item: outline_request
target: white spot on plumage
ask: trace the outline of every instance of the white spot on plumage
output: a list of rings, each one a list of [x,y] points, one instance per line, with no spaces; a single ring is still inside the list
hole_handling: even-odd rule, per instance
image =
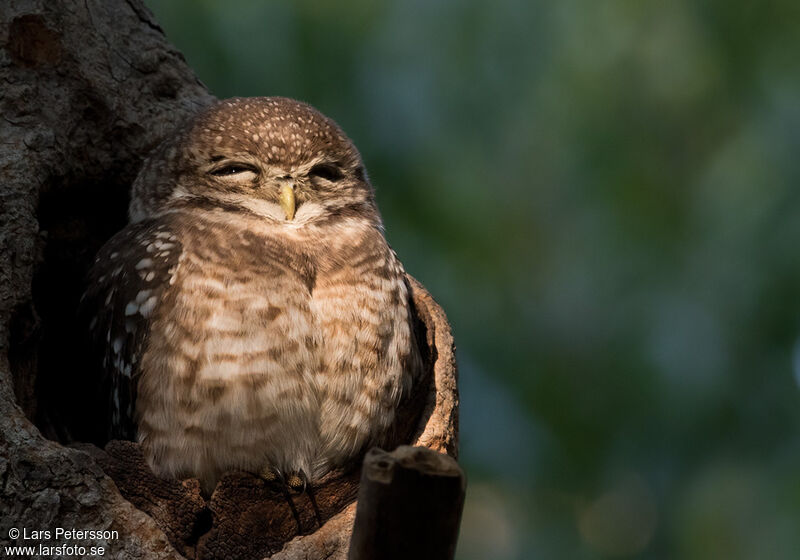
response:
[[[127,304],[124,312],[126,316],[134,315],[134,314],[138,312],[138,308],[139,308],[138,304],[132,301]]]
[[[152,291],[153,290],[147,289],[145,290],[141,290],[137,295],[135,299],[135,303],[140,305],[151,295]]]
[[[134,266],[138,270],[151,267],[153,263],[152,259],[148,258],[143,258]]]
[[[145,302],[141,304],[139,308],[139,312],[143,317],[147,318],[155,307],[158,299],[157,296],[150,296]]]

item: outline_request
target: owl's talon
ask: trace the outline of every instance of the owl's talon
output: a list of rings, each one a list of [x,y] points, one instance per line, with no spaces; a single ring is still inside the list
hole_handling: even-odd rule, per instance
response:
[[[269,483],[275,483],[279,484],[291,492],[299,494],[305,492],[308,481],[307,477],[302,470],[285,475],[280,469],[272,466],[267,466],[260,472],[259,477]]]
[[[302,470],[295,473],[291,473],[288,477],[286,481],[287,486],[294,492],[299,494],[305,492],[308,482],[307,477]]]
[[[272,466],[264,467],[259,476],[264,480],[268,482],[284,482],[284,477],[282,472],[278,469]]]

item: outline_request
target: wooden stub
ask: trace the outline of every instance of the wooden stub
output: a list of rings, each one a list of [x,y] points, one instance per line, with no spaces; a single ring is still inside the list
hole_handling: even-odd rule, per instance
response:
[[[465,478],[463,472],[453,458],[430,449],[421,447],[401,446],[391,453],[375,448],[369,451],[364,460],[353,533],[349,553],[349,560],[393,560],[397,559],[432,560],[450,560],[454,557],[465,492]]]

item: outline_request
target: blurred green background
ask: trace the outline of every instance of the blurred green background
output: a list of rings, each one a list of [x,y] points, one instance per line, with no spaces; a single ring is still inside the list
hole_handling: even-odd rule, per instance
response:
[[[390,2],[263,2],[192,0],[147,0],[167,34],[217,96],[282,95],[308,101],[339,122],[361,150],[377,192],[389,239],[408,269],[428,287],[449,314],[457,339],[462,391],[462,461],[470,480],[458,554],[460,560],[641,558],[658,559],[800,558],[800,220],[800,4],[796,0],[755,2],[703,1],[643,1],[406,0]]]

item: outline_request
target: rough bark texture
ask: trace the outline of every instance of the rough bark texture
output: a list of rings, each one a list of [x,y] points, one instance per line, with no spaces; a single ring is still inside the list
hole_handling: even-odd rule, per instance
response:
[[[145,468],[135,444],[112,441],[104,450],[81,442],[93,431],[80,399],[87,390],[73,375],[82,365],[74,319],[85,272],[98,247],[125,224],[129,187],[145,155],[183,120],[213,100],[139,0],[5,0],[0,3],[0,307],[0,546],[15,543],[9,529],[54,531],[56,527],[119,531],[119,539],[68,541],[73,546],[106,546],[105,556],[115,558],[245,557],[256,549],[242,547],[255,540],[274,559],[345,558],[355,511],[353,500],[358,472],[345,474],[313,490],[318,504],[310,504],[307,497],[294,497],[293,507],[260,481],[232,472],[207,503],[193,482],[159,481]],[[457,447],[457,389],[452,337],[443,312],[418,283],[412,280],[415,301],[430,351],[431,385],[418,396],[421,413],[409,413],[402,440],[455,455]],[[16,544],[67,544],[51,538]]]

